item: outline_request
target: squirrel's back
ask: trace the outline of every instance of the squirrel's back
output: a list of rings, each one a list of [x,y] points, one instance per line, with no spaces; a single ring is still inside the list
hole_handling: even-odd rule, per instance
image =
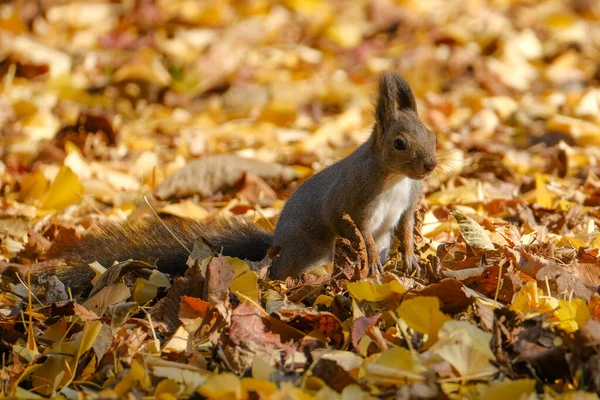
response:
[[[69,244],[63,243],[57,245],[50,250],[49,256],[64,259],[75,264],[85,265],[97,261],[107,268],[115,261],[124,261],[130,259],[146,261],[156,261],[157,267],[162,271],[173,274],[185,271],[189,252],[183,247],[182,242],[191,252],[195,240],[200,237],[222,250],[223,255],[256,261],[263,259],[272,243],[272,232],[239,218],[211,218],[201,221],[176,217],[167,217],[160,220],[154,217],[129,221],[123,224],[106,224],[85,235],[77,242]]]

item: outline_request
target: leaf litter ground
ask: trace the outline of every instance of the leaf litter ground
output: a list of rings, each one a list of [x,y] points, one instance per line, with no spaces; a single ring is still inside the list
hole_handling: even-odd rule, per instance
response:
[[[600,64],[600,5],[593,1],[391,1],[215,1],[55,2],[27,0],[0,4],[0,187],[0,271],[0,338],[2,395],[19,397],[116,398],[124,397],[267,398],[596,398],[600,388],[600,298],[598,294],[600,259]],[[393,251],[381,276],[368,276],[361,234],[339,241],[334,263],[295,280],[269,281],[265,262],[254,263],[220,256],[203,242],[197,242],[184,275],[165,274],[153,269],[152,260],[134,260],[76,269],[46,254],[55,243],[73,243],[82,233],[106,222],[172,216],[202,219],[217,213],[234,214],[272,228],[286,199],[302,180],[345,155],[368,136],[377,74],[388,68],[403,73],[417,94],[421,119],[438,135],[440,167],[425,183],[418,217],[417,248],[423,274],[407,277]]]

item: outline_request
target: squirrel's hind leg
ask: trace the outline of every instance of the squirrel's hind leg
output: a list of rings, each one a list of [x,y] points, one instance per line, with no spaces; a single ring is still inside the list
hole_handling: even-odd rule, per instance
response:
[[[270,272],[270,278],[277,280],[283,280],[289,277],[296,277],[328,263],[332,260],[334,243],[333,239],[315,238],[305,239],[303,240],[297,240],[292,243],[290,242],[279,245],[281,249],[279,255],[273,260]]]

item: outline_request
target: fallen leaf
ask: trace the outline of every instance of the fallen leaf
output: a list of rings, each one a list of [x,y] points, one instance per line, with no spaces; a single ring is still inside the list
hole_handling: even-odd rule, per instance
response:
[[[121,283],[116,283],[105,287],[98,292],[93,296],[86,300],[83,304],[84,307],[98,315],[102,316],[109,306],[119,303],[129,298],[131,294],[129,288],[125,285]]]
[[[379,284],[369,280],[368,281],[358,282],[349,282],[347,285],[348,292],[357,300],[364,300],[374,302],[380,302],[389,300],[403,294],[407,291],[398,281],[394,280],[383,284]]]
[[[54,209],[59,210],[69,205],[77,203],[81,201],[84,190],[76,175],[67,167],[62,167],[49,188],[42,203],[41,208],[46,209]]]
[[[493,244],[483,228],[471,218],[456,210],[451,212],[459,224],[461,234],[464,239],[471,247],[486,250],[494,250],[495,248]]]

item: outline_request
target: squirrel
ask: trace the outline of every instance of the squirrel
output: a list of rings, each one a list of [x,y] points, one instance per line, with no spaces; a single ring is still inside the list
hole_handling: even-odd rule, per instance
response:
[[[271,261],[270,278],[282,280],[288,277],[296,277],[333,260],[335,239],[354,234],[346,230],[355,228],[341,220],[344,214],[349,215],[364,238],[369,266],[381,268],[380,251],[389,248],[393,242],[393,234],[399,237],[404,266],[407,270],[420,269],[413,242],[414,215],[421,191],[421,181],[437,167],[436,151],[437,137],[419,120],[416,102],[410,86],[400,74],[385,71],[380,77],[378,98],[375,109],[375,122],[369,139],[348,156],[319,172],[303,182],[287,201],[273,232],[238,218],[225,219],[219,218],[200,221],[169,217],[162,220],[150,219],[133,221],[120,225],[107,225],[99,232],[86,234],[73,245],[59,244],[51,252],[53,256],[78,264],[86,264],[95,261],[107,266],[116,260],[136,259],[140,260],[155,259],[159,270],[174,273],[185,271],[188,254],[181,241],[190,249],[198,236],[221,249],[223,255],[256,261],[263,259],[271,248],[278,248],[279,254]]]

